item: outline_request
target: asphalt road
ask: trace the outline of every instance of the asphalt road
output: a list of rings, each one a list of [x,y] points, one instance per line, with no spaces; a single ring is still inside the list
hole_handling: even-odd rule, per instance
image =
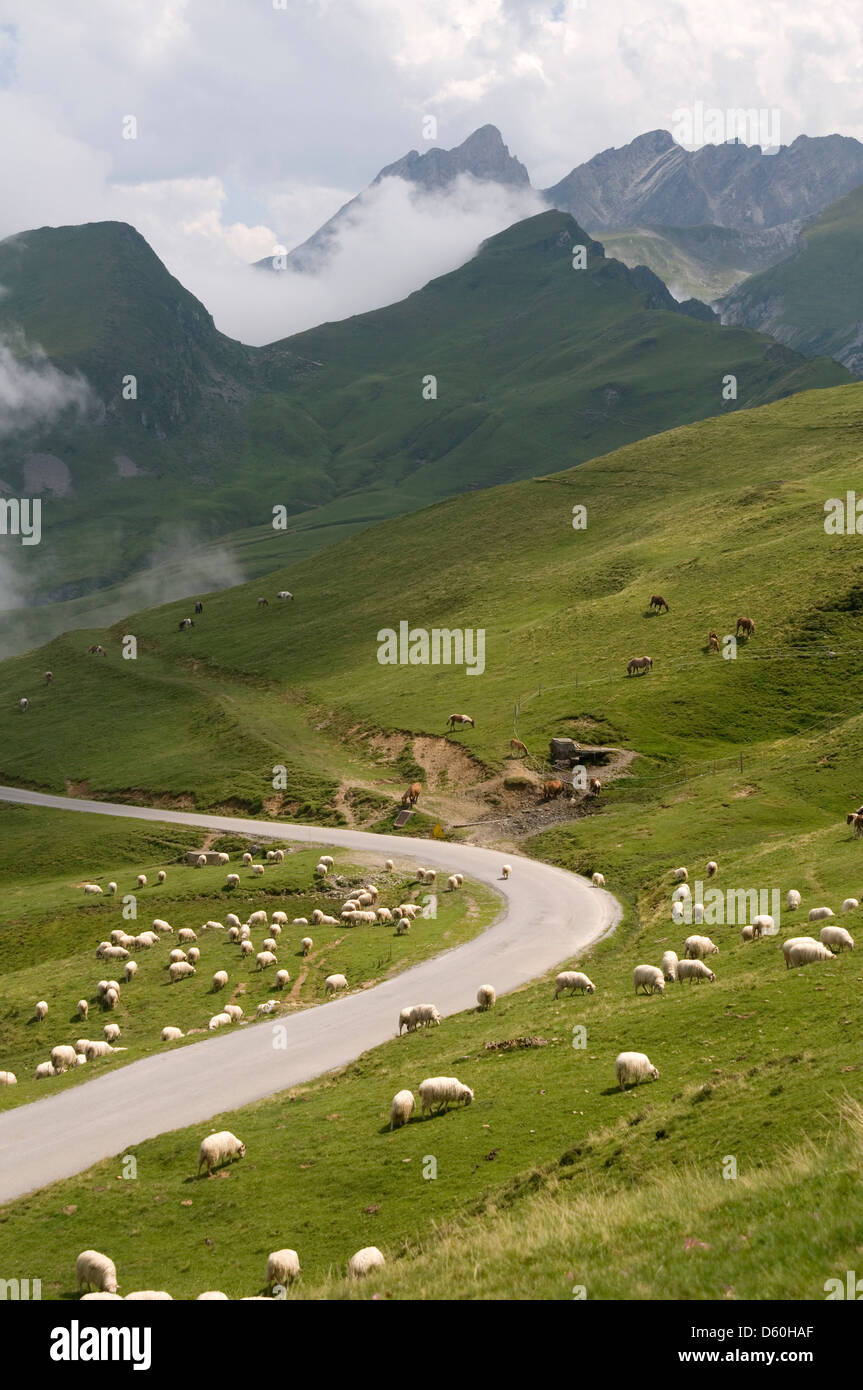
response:
[[[204,1121],[345,1065],[396,1034],[399,1009],[415,1002],[433,1002],[444,1017],[475,1006],[477,987],[490,982],[501,996],[570,958],[616,925],[623,909],[611,895],[567,871],[516,855],[505,856],[513,870],[510,880],[501,879],[502,853],[475,846],[366,833],[350,829],[308,827],[73,799],[0,786],[0,800],[70,811],[173,823],[260,838],[349,849],[432,867],[447,874],[457,872],[495,888],[506,902],[495,924],[471,941],[406,970],[391,980],[311,1009],[231,1030],[195,1045],[146,1058],[46,1098],[0,1115],[0,1203],[78,1172],[141,1141],[168,1131],[201,1122],[202,1136],[212,1128]],[[284,1048],[274,1046],[274,1027],[283,1027]],[[51,1045],[70,1038],[51,1035]]]

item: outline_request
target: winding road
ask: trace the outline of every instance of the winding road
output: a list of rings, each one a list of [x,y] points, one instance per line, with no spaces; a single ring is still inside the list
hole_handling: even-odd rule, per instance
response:
[[[0,1114],[0,1203],[77,1173],[141,1141],[230,1111],[345,1065],[393,1036],[402,1006],[430,999],[444,1016],[474,1007],[478,985],[492,982],[499,995],[523,985],[576,954],[615,926],[623,911],[614,897],[567,871],[530,859],[506,855],[514,870],[510,879],[501,879],[502,853],[474,846],[341,829],[275,823],[75,799],[0,786],[0,800],[51,809],[171,823],[275,841],[336,847],[457,872],[497,889],[506,903],[495,924],[471,941],[406,970],[377,986],[277,1019],[285,1030],[286,1047],[273,1047],[273,1020],[246,1026],[197,1044],[146,1058],[55,1095]]]

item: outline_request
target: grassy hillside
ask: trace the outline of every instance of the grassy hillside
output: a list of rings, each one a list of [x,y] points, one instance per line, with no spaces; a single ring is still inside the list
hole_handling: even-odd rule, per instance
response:
[[[729,227],[705,225],[684,227],[648,226],[602,232],[601,237],[606,253],[619,259],[628,266],[646,265],[667,284],[673,294],[681,300],[693,297],[709,303],[727,294],[754,272],[763,270],[790,254],[789,237],[779,230],[748,232]]]
[[[211,589],[309,551],[308,530],[336,535],[460,492],[567,466],[670,426],[846,379],[833,362],[810,362],[748,330],[727,329],[680,314],[661,284],[606,258],[568,215],[549,211],[488,240],[472,261],[396,305],[252,350],[218,334],[204,307],[178,285],[133,228],[113,223],[30,232],[0,244],[0,330],[22,329],[63,371],[82,371],[95,390],[90,416],[80,425],[65,420],[11,440],[4,452],[3,479],[15,496],[45,491],[44,542],[13,556],[19,586],[31,601],[87,599],[73,619],[91,625],[113,586],[158,561],[170,569],[148,592],[189,592],[188,582],[169,571],[193,549],[229,532],[246,533],[205,568],[202,585]],[[6,620],[4,649],[32,640],[25,615]],[[572,271],[571,244],[589,247],[587,269]],[[722,379],[729,372],[738,377],[738,399],[723,402]],[[60,631],[49,614],[39,613],[33,636]],[[122,399],[122,376],[138,377],[138,399]],[[273,531],[273,506],[286,507],[289,530]],[[423,399],[423,378],[438,378],[437,400]],[[302,518],[303,539],[293,543],[294,518]]]
[[[863,316],[863,276],[860,271],[860,246],[863,233],[863,188],[858,188],[827,209],[802,232],[803,248],[789,259],[752,277],[720,302],[724,320],[766,332],[808,356],[828,354],[844,364],[857,376],[863,375],[863,346],[859,327]]]

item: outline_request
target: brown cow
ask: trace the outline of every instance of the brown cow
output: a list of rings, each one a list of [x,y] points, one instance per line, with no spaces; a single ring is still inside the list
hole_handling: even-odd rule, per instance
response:
[[[863,836],[863,814],[857,812],[855,813],[849,813],[846,817],[846,822],[849,826],[853,826],[855,836]]]
[[[709,650],[719,652],[720,648],[719,639],[717,633],[713,630],[711,630],[708,635]]]
[[[510,739],[510,756],[515,757],[519,752],[529,757],[529,754],[525,744],[520,740],[514,737]]]
[[[415,806],[422,791],[422,784],[419,782],[414,782],[404,793],[401,801],[402,807]]]
[[[754,635],[755,631],[755,621],[746,616],[740,616],[737,620],[735,635],[736,637],[741,631],[748,637]]]
[[[652,595],[649,606],[650,610],[656,609],[659,611],[669,611],[669,606],[664,598],[660,595]]]
[[[268,606],[268,599],[264,597],[259,597],[257,600],[257,606],[260,608]]]
[[[588,790],[589,794],[594,797],[599,796],[601,792],[602,786],[600,779],[596,778],[591,778],[589,783]]]
[[[564,792],[564,783],[559,779],[553,779],[544,781],[542,791],[542,801],[549,801],[558,797]]]
[[[467,726],[474,728],[474,720],[469,716],[462,714],[452,714],[447,721],[448,726],[451,730],[457,725],[462,727]]]
[[[107,655],[106,650],[101,644],[93,644],[88,649],[88,654]]]

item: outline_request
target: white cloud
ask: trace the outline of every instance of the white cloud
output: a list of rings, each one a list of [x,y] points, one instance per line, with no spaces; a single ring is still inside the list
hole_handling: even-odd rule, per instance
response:
[[[63,374],[49,361],[38,347],[26,348],[22,339],[0,340],[0,438],[40,425],[49,425],[71,407],[82,413],[91,401],[90,389],[82,377]]]

